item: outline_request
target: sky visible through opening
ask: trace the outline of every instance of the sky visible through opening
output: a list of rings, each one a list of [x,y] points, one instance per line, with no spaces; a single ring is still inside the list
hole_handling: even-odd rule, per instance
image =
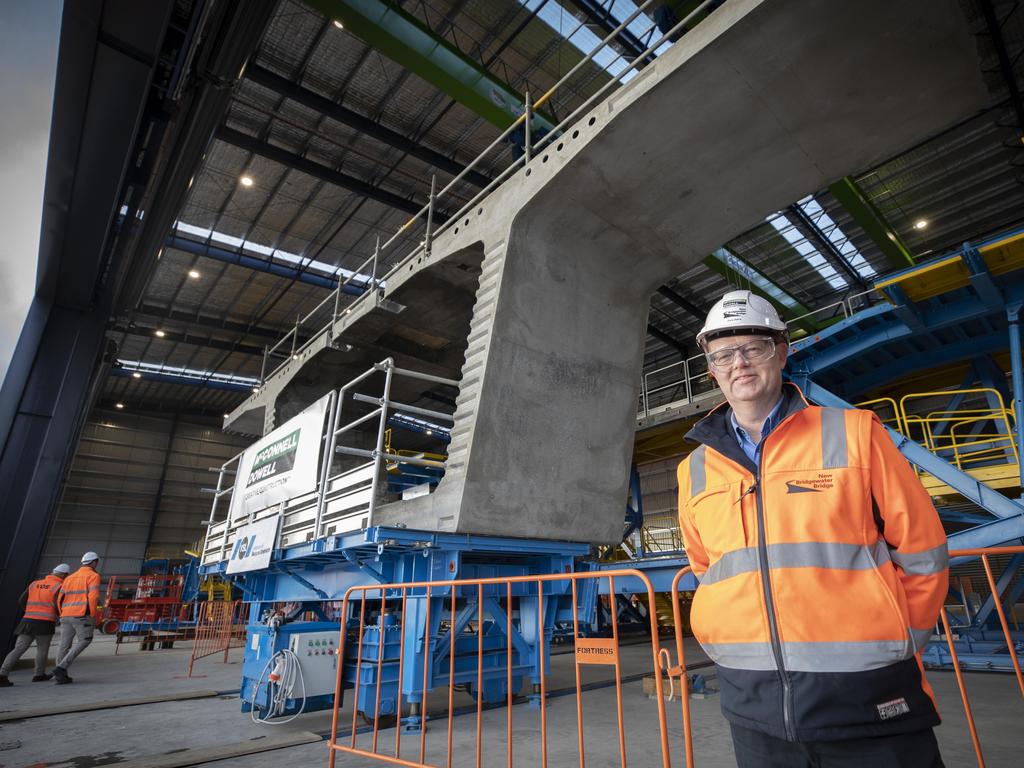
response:
[[[553,0],[519,0],[520,4],[531,12],[536,12],[538,18],[586,56],[599,47],[593,58],[594,63],[624,84],[630,81],[637,73],[635,69],[630,69],[627,58],[608,45],[601,45],[602,40],[608,36],[602,30],[600,34],[589,28],[564,7]],[[646,45],[662,36],[646,13],[641,13],[625,27]],[[614,19],[620,24],[637,10],[638,6],[630,0],[613,0],[611,7],[604,5]],[[664,52],[671,45],[666,41],[651,54],[657,56]],[[654,29],[653,37],[648,40],[647,35]]]
[[[841,291],[849,288],[849,283],[818,250],[807,237],[789,218],[784,212],[778,212],[765,219],[803,258],[833,289]],[[806,216],[812,221],[819,231],[846,260],[861,277],[867,279],[873,278],[877,273],[812,195],[800,200],[797,204]]]
[[[138,372],[143,375],[147,373],[166,375],[189,380],[208,380],[217,382],[242,385],[255,388],[259,385],[259,379],[257,378],[206,370],[196,369],[180,366],[174,366],[137,361],[118,359],[117,363],[119,367],[132,372]]]

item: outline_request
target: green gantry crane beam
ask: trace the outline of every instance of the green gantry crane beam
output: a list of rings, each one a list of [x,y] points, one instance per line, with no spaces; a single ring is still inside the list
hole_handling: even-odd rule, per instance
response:
[[[799,317],[795,324],[807,333],[813,333],[827,324],[817,320],[812,316],[806,316],[812,311],[769,279],[762,273],[728,249],[722,247],[703,260],[704,265],[720,275],[732,285],[748,285],[751,290],[773,304],[783,318],[792,317]]]
[[[306,4],[331,19],[340,22],[344,28],[381,53],[433,85],[503,131],[520,118],[524,110],[524,97],[435,33],[419,20],[401,9],[383,0],[305,0]],[[531,130],[552,130],[554,125],[550,118],[538,111],[531,123]]]
[[[894,270],[904,269],[915,264],[915,260],[892,226],[886,221],[882,214],[863,192],[851,177],[845,177],[827,187],[829,191],[882,252]]]

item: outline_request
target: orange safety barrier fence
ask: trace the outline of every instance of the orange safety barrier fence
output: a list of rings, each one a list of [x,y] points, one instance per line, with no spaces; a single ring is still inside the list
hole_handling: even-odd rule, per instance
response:
[[[622,764],[672,766],[663,674],[668,676],[682,703],[683,745],[674,745],[684,765],[693,766],[682,633],[676,638],[677,665],[672,665],[670,649],[661,647],[656,611],[648,611],[650,635],[650,670],[656,694],[647,710],[631,704],[629,728],[624,725],[622,664],[617,611],[611,611],[611,637],[581,637],[578,592],[581,582],[607,579],[609,593],[616,594],[616,582],[642,585],[638,593],[647,592],[648,605],[655,605],[655,592],[648,576],[633,568],[607,571],[431,582],[415,582],[353,587],[344,594],[332,725],[329,743],[329,767],[334,768],[338,752],[402,766],[453,765],[453,722],[458,710],[471,715],[473,710],[455,706],[454,690],[464,684],[472,691],[475,676],[476,704],[475,742],[461,745],[461,750],[475,750],[475,765],[537,765],[547,768],[549,761],[549,735],[553,726],[563,733],[575,718],[575,765],[586,766],[587,744],[583,702],[584,676],[594,677],[594,665],[612,666],[615,678],[596,684],[615,689],[614,705],[604,701],[606,711],[595,713],[602,700],[589,698],[587,708],[598,723],[590,726],[588,737],[600,733]],[[403,683],[409,674],[422,675],[422,685],[411,686],[422,699],[412,713],[421,713],[418,742],[402,756],[402,722],[396,725],[393,745],[384,746],[379,736],[381,717],[372,717],[372,731],[360,743],[356,709],[364,669],[376,671],[374,716],[380,712],[381,680],[385,650],[384,620],[401,622],[397,661],[398,713],[401,718]],[[557,693],[575,696],[574,719],[568,708],[548,700],[551,671],[547,662],[545,628],[552,629],[558,599],[571,597],[575,685]],[[484,671],[491,683],[503,676],[504,701],[493,705],[506,708],[503,728],[497,715],[484,716]],[[432,647],[438,651],[438,664],[422,664],[422,671],[405,669],[406,642],[413,642],[433,660]],[[514,679],[532,678],[539,713],[514,706],[525,700],[516,697]],[[484,753],[484,722],[505,731],[501,757]],[[474,655],[459,626],[466,626],[476,614],[475,668],[471,663],[456,675],[456,656],[463,660]],[[339,739],[340,709],[343,688],[350,688],[352,713],[350,732]],[[433,684],[447,690],[447,702],[440,712],[427,710]],[[377,650],[364,659],[364,633],[377,622]],[[446,711],[446,727],[428,750],[429,723],[442,720]],[[345,619],[354,613],[358,602],[358,634],[346,632]],[[485,657],[485,633],[491,640],[500,630],[504,647],[492,645]],[[523,666],[523,642],[532,646],[534,662],[527,668]],[[513,711],[520,711],[526,730],[513,732]],[[355,676],[345,674],[350,658],[355,660]],[[531,739],[539,717],[539,745]],[[432,603],[443,612],[431,621]],[[438,620],[448,618],[447,637]],[[564,744],[556,742],[557,754],[564,757]],[[368,625],[367,612],[378,614]],[[484,632],[486,615],[493,624]],[[431,627],[436,626],[437,637],[431,640]],[[456,653],[456,634],[462,650]]]
[[[966,557],[980,557],[994,601],[994,607],[998,616],[1003,636],[1007,644],[1007,650],[1021,694],[1024,698],[1024,678],[1007,618],[989,559],[992,556],[1024,554],[1024,546],[1010,546],[974,549],[951,550],[949,554],[951,558]],[[964,710],[966,720],[979,768],[986,766],[982,747],[959,660],[947,612],[944,606],[939,615],[950,654]]]
[[[1005,612],[989,560],[989,556],[1024,554],[1024,546],[953,550],[949,552],[950,558],[967,557],[980,557],[994,598],[994,605],[1022,697],[1024,697],[1024,679]],[[948,646],[967,723],[979,768],[986,766],[962,671],[960,666],[947,612],[943,607],[940,617],[944,632],[944,638]],[[676,628],[676,644],[681,659],[682,647],[679,584],[683,576],[690,572],[691,568],[687,567],[677,572],[672,584],[672,599]],[[689,750],[689,737],[690,725],[688,696],[684,696],[682,700],[684,731],[687,737],[689,761],[686,765],[692,765],[692,754]]]
[[[447,718],[443,764],[451,768],[453,753],[453,719],[456,715],[454,695],[456,632],[449,630],[445,638],[438,623],[438,643],[448,642],[448,675],[442,686],[447,688],[447,714],[428,713],[427,706],[431,688],[427,665],[423,663],[420,712],[425,718],[418,736],[418,756],[401,757],[402,726],[396,726],[393,748],[379,752],[380,718],[374,718],[370,745],[359,745],[356,706],[364,666],[376,667],[375,713],[380,711],[381,680],[386,642],[378,635],[376,659],[362,658],[367,609],[379,608],[377,620],[382,628],[389,604],[400,604],[400,621],[404,621],[409,598],[425,600],[420,610],[425,613],[423,633],[411,638],[422,649],[431,649],[431,598],[439,598],[450,628],[456,626],[456,599],[476,599],[477,639],[476,666],[476,766],[484,765],[483,751],[484,704],[483,700],[484,658],[483,607],[485,595],[505,599],[506,638],[518,631],[513,624],[514,597],[534,597],[537,627],[544,627],[545,599],[553,593],[544,586],[553,582],[570,582],[573,608],[576,742],[578,766],[586,766],[586,748],[580,668],[597,662],[614,666],[615,708],[619,760],[623,767],[628,766],[626,732],[623,722],[623,686],[617,616],[612,612],[612,638],[581,638],[576,585],[587,579],[608,579],[610,592],[615,594],[615,579],[637,578],[646,590],[649,604],[654,604],[655,594],[648,577],[632,568],[613,571],[435,582],[414,582],[354,587],[345,593],[341,616],[348,617],[351,603],[359,603],[359,628],[354,640],[343,627],[339,640],[339,658],[331,734],[329,742],[329,767],[334,768],[337,752],[415,768],[427,765],[427,722]],[[681,709],[682,765],[694,766],[690,711],[682,628],[680,581],[691,570],[687,567],[678,571],[671,585],[677,664],[673,666],[669,649],[660,646],[656,612],[649,612],[651,636],[651,670],[657,695],[657,740],[662,768],[671,767],[672,752],[669,740],[663,675],[668,678],[669,701],[678,695]],[[952,550],[950,558],[980,557],[987,578],[1020,693],[1024,698],[1024,677],[989,558],[994,556],[1024,554],[1024,546]],[[986,764],[948,616],[944,607],[940,616],[978,766],[984,768]],[[517,701],[513,687],[513,644],[506,640],[505,763],[510,768],[514,764],[513,709]],[[547,768],[549,750],[548,697],[549,668],[539,663],[540,761],[534,761]],[[352,719],[344,744],[339,738],[341,692],[345,686],[353,690]],[[406,632],[401,626],[397,679],[400,701],[403,688]],[[351,654],[350,644],[356,643],[356,673],[350,686],[345,684],[345,661]],[[539,655],[544,658],[545,634],[539,631],[536,638]],[[630,738],[651,744],[649,739],[630,726]],[[496,764],[492,755],[485,764]]]
[[[247,604],[241,601],[226,602],[220,601],[207,601],[199,604],[192,651],[189,662],[188,677],[192,676],[195,660],[223,652],[223,662],[228,662],[229,651],[233,647],[241,647],[245,641],[246,612]]]

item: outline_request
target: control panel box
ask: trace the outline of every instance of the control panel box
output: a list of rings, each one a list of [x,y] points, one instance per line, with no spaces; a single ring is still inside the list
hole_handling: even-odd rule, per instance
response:
[[[292,634],[288,646],[298,659],[305,686],[305,692],[307,697],[334,693],[336,682],[339,634],[337,630],[333,631],[304,632]],[[297,695],[301,693],[301,688],[297,682],[295,691]]]

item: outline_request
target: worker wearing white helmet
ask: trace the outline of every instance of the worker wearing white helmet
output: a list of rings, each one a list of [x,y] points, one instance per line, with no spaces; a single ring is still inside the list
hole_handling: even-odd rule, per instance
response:
[[[73,661],[92,641],[98,616],[100,582],[101,578],[96,569],[99,559],[97,552],[89,551],[81,557],[81,567],[67,578],[62,586],[58,600],[58,607],[60,615],[61,633],[57,656],[58,663],[53,672],[57,685],[66,684],[73,682],[67,671]]]
[[[697,338],[727,402],[710,412],[686,436],[700,445],[679,465],[679,519],[689,563],[700,580],[691,608],[692,632],[718,667],[723,715],[729,720],[739,768],[869,765],[873,768],[935,768],[942,765],[932,728],[940,721],[918,655],[929,639],[948,587],[946,536],[931,499],[874,414],[867,410],[826,408],[809,405],[798,388],[781,380],[789,348],[786,327],[771,303],[747,291],[731,291],[713,306]]]
[[[697,343],[707,352],[707,343],[714,339],[738,335],[762,335],[782,341],[788,342],[788,329],[770,302],[748,290],[737,290],[725,294],[709,311],[704,324],[697,336]]]
[[[42,682],[50,680],[53,676],[46,673],[46,663],[49,649],[55,630],[58,615],[56,604],[59,591],[63,581],[71,571],[67,564],[58,564],[47,577],[31,582],[21,596],[20,601],[24,609],[23,617],[16,629],[16,639],[14,648],[7,655],[0,667],[0,688],[13,686],[8,677],[15,664],[35,641],[36,647],[35,669],[32,682]]]

